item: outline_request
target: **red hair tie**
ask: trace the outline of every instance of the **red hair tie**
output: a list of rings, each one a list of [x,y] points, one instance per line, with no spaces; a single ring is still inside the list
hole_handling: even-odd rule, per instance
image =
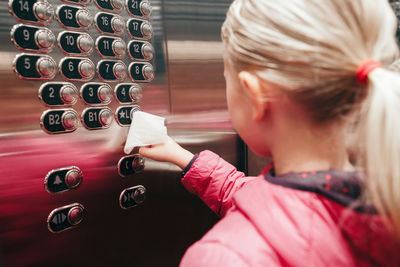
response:
[[[357,70],[357,78],[359,83],[365,85],[363,84],[367,84],[368,77],[370,73],[374,70],[382,67],[382,65],[377,61],[373,59],[369,59],[360,64]]]

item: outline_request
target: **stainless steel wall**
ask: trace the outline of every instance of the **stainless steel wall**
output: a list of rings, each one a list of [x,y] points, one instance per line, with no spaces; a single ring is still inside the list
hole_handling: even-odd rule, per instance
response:
[[[74,133],[52,136],[40,130],[39,119],[45,108],[38,100],[38,90],[42,82],[20,80],[12,71],[12,62],[16,54],[20,53],[10,41],[10,29],[18,22],[9,14],[7,0],[0,3],[0,223],[1,263],[5,266],[176,266],[188,246],[202,236],[218,219],[200,200],[186,192],[180,183],[180,170],[171,164],[159,163],[148,160],[142,173],[125,178],[118,176],[117,163],[123,155],[122,146],[127,128],[123,128],[114,123],[109,130],[89,131],[81,127]],[[195,153],[209,148],[240,168],[244,168],[244,147],[233,130],[226,109],[220,36],[220,28],[230,1],[166,1],[152,0],[153,10],[151,21],[155,31],[152,42],[156,50],[154,64],[157,78],[145,88],[141,107],[145,111],[167,117],[169,134],[180,143]],[[84,177],[82,185],[73,191],[55,195],[48,194],[43,187],[44,178],[50,170],[68,166],[81,167]],[[49,233],[45,219],[53,209],[77,202],[85,207],[84,219],[78,227],[58,234]],[[118,201],[121,190],[135,185],[144,185],[147,190],[146,200],[143,204],[130,210],[121,210]],[[56,20],[48,27],[56,34],[62,30]],[[50,55],[58,62],[63,56],[57,47]],[[80,113],[85,107],[81,101],[73,107]],[[50,0],[51,4],[55,6],[62,4],[60,0]],[[90,9],[93,15],[98,11],[92,2]],[[93,27],[89,32],[94,37],[99,35]],[[101,59],[94,53],[91,58],[95,62]],[[114,101],[110,108],[115,111],[118,105]],[[55,81],[62,81],[61,75],[57,75]],[[127,13],[123,10],[122,17],[127,18]],[[125,42],[130,41],[125,34]],[[126,56],[125,63],[130,63]]]

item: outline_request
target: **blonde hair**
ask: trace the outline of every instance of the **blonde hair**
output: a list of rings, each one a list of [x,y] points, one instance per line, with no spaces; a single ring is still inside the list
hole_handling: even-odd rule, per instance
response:
[[[374,70],[368,76],[367,85],[359,84],[356,73],[359,66],[367,59],[371,58],[380,62],[384,67],[390,65],[398,56],[398,49],[395,37],[396,19],[387,0],[235,0],[231,6],[222,29],[222,36],[228,60],[234,67],[236,71],[247,70],[275,85],[295,101],[302,104],[316,123],[322,123],[344,118],[351,113],[360,112],[358,128],[360,150],[358,157],[365,176],[366,188],[365,194],[385,217],[389,218],[396,231],[400,234],[400,122],[400,76],[384,68]]]

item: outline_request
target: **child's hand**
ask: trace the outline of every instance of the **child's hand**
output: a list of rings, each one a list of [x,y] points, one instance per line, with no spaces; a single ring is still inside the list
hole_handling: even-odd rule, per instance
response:
[[[183,169],[189,164],[192,159],[194,155],[190,152],[181,147],[181,146],[171,139],[168,142],[160,144],[148,146],[149,147],[141,147],[138,153],[145,157],[158,161],[170,162],[175,164]]]

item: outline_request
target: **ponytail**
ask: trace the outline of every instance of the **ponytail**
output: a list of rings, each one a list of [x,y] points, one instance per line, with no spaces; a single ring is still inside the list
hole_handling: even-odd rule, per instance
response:
[[[388,224],[394,231],[400,241],[400,75],[382,68],[380,68],[371,72],[368,76],[368,96],[361,110],[360,121],[358,132],[360,144],[360,155],[359,153],[360,164],[365,174],[366,186],[366,194],[378,210],[387,220]]]

